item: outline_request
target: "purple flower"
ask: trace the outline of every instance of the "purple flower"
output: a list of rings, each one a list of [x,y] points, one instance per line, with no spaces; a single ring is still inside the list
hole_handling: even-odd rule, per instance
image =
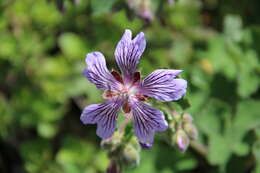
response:
[[[152,147],[152,143],[143,143],[139,142],[139,143],[143,150],[144,149],[150,149]]]
[[[174,101],[180,99],[186,92],[187,82],[183,79],[175,79],[176,76],[181,73],[181,70],[174,70],[162,69],[156,70],[141,81],[140,72],[136,72],[136,69],[142,54],[146,46],[146,41],[143,32],[139,33],[133,40],[131,31],[127,29],[117,45],[115,52],[116,61],[122,73],[122,76],[116,71],[109,72],[106,66],[106,62],[104,56],[99,52],[94,52],[87,54],[86,61],[87,67],[84,72],[84,74],[90,82],[94,83],[98,89],[104,90],[104,96],[107,100],[106,102],[99,104],[93,104],[85,107],[80,118],[84,124],[97,124],[97,135],[103,139],[106,139],[112,136],[116,128],[116,121],[118,117],[119,108],[122,108],[127,118],[131,118],[134,124],[135,134],[141,144],[152,145],[155,131],[163,131],[167,129],[168,125],[162,112],[144,103],[149,97],[164,101]]]

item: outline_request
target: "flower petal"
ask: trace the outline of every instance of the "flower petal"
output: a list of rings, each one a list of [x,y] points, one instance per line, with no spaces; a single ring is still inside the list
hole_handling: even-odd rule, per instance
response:
[[[143,150],[144,149],[149,149],[153,146],[152,145],[151,143],[143,143],[139,142],[139,143]]]
[[[140,89],[140,93],[147,96],[152,97],[159,100],[167,101],[171,101],[180,99],[186,92],[187,85],[187,81],[183,79],[173,79],[182,71],[180,70],[165,70],[161,69],[153,72],[144,79],[141,84]]]
[[[116,127],[116,120],[118,116],[118,112],[123,102],[121,99],[112,99],[100,104],[93,104],[88,106],[84,108],[83,112],[80,117],[81,121],[85,124],[97,124],[97,135],[103,139],[105,139],[111,137]]]
[[[146,42],[143,31],[142,33],[141,31],[132,41],[132,33],[130,30],[126,29],[121,39],[117,45],[115,52],[115,55],[116,61],[121,70],[121,71],[125,77],[132,77],[132,76],[136,69],[137,65],[139,62],[140,57],[144,51],[144,50],[146,46]]]
[[[106,66],[106,62],[104,57],[102,53],[98,52],[94,52],[87,54],[86,61],[86,63],[88,67],[85,69],[84,74],[90,82],[94,83],[98,89],[107,90],[118,90],[120,85],[119,83],[108,70]]]
[[[164,118],[164,116],[162,112],[148,105],[138,101],[132,101],[131,104],[131,108],[134,122],[135,134],[138,138],[140,143],[145,144],[153,144],[153,140],[155,131],[163,131],[167,129],[168,125],[167,121]]]

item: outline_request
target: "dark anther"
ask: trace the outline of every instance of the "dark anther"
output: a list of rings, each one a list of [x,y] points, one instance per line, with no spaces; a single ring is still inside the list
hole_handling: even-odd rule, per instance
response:
[[[118,72],[114,70],[112,70],[111,73],[115,79],[121,83],[123,83],[123,80],[119,72]]]
[[[129,113],[131,110],[131,108],[127,102],[123,105],[122,109],[123,108],[124,113]]]
[[[106,99],[111,99],[115,94],[113,91],[107,90],[103,93],[103,98]]]
[[[140,72],[135,72],[133,78],[133,83],[138,82],[140,81],[141,77],[141,76]]]
[[[136,98],[137,98],[141,101],[147,101],[149,97],[145,95],[138,94],[137,96],[136,94]]]

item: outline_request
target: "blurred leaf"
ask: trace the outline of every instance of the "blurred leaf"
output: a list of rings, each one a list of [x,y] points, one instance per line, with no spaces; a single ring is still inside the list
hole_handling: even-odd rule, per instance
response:
[[[106,13],[110,11],[113,5],[117,0],[108,0],[110,1],[104,0],[91,0],[91,5],[93,10],[93,14],[96,15],[100,15]]]
[[[191,106],[187,98],[184,98],[179,101],[178,100],[178,104],[182,107],[183,110],[187,109]]]
[[[83,59],[88,51],[87,50],[86,46],[82,39],[77,35],[72,33],[63,33],[59,39],[59,44],[62,50],[66,56],[70,59]]]
[[[254,173],[258,173],[260,170],[260,135],[257,136],[258,138],[255,142],[253,146],[253,153],[256,160],[256,167],[254,171]],[[255,132],[258,133],[260,132],[260,128],[259,127],[255,130],[259,132]]]
[[[82,164],[90,160],[91,153],[96,152],[93,150],[95,150],[92,145],[89,145],[85,142],[78,138],[71,136],[66,136],[68,137],[64,138],[63,146],[57,155],[57,161],[62,164],[65,164],[69,162],[82,163]],[[89,154],[84,154],[84,153],[88,153]],[[86,147],[87,146],[89,147]]]
[[[42,169],[42,165],[44,165],[46,166],[48,162],[51,158],[51,150],[49,141],[39,138],[33,140],[29,140],[21,145],[21,152],[22,156],[25,160],[26,161],[25,164],[26,169],[30,172],[38,172]]]
[[[167,18],[172,25],[179,29],[183,29],[196,26],[199,25],[200,21],[198,16],[199,14],[200,1],[186,0],[179,0],[179,1],[174,7],[174,8],[168,10],[173,10],[171,11],[173,12],[168,14],[172,14]],[[193,20],[189,20],[192,16]]]
[[[196,120],[197,123],[199,127],[203,133],[207,134],[207,136],[214,136],[221,133],[221,125],[222,125],[220,117],[230,116],[230,108],[225,104],[224,103],[214,99],[207,101],[203,107],[201,108],[201,112],[197,113],[198,114]]]
[[[186,39],[178,37],[176,37],[175,44],[174,42],[172,50],[173,56],[173,61],[180,65],[187,63],[191,56],[193,52],[192,46],[190,41]]]
[[[120,28],[121,31],[122,29],[122,31],[127,28],[132,30],[135,31],[140,31],[142,26],[142,23],[140,19],[136,18],[131,21],[129,21],[128,17],[125,10],[122,10],[116,13],[112,14],[111,18],[112,20],[111,22],[116,26]]]
[[[109,159],[108,161],[107,153],[100,151],[102,152],[98,152],[95,158],[94,165],[95,166],[97,171],[99,171],[104,172],[107,168],[109,164]]]
[[[43,0],[39,0],[36,2],[38,3],[34,2],[32,7],[31,10],[31,15],[34,20],[40,24],[41,24],[45,27],[50,27],[51,25],[55,25],[60,21],[62,17],[61,15],[56,8],[54,3],[48,3],[47,1]]]
[[[260,124],[260,120],[259,111],[260,101],[249,100],[245,100],[245,101],[239,103],[237,112],[236,116],[233,121],[234,121],[234,127],[238,129],[235,130],[246,131],[252,129],[259,126]]]
[[[249,153],[250,149],[248,144],[239,142],[237,142],[233,145],[233,149],[234,153],[235,153],[240,156],[244,156]]]
[[[256,71],[256,67],[257,69],[259,66],[259,64],[256,53],[253,51],[247,51],[240,64],[240,69],[238,79],[238,92],[241,97],[247,97],[256,91],[259,87],[259,85],[260,81],[259,76]]]
[[[1,91],[0,94],[0,116],[1,114],[0,119],[0,137],[4,137],[2,138],[8,137],[10,128],[13,120],[15,118],[11,116],[12,111],[11,110],[13,109],[11,109],[9,104],[8,103],[1,94]]]
[[[197,161],[193,159],[189,158],[191,159],[185,158],[187,159],[180,160],[179,163],[178,161],[176,165],[177,169],[181,171],[186,170],[190,170],[196,167],[197,163]]]
[[[16,41],[13,37],[13,36],[6,34],[2,34],[2,36],[0,38],[0,43],[1,41],[0,48],[0,55],[2,58],[6,58],[6,59],[10,58],[10,60],[13,55],[14,55],[17,48]]]
[[[108,160],[106,156],[103,152],[97,152],[95,148],[90,144],[85,142],[78,138],[71,136],[67,136],[64,140],[63,146],[58,153],[56,157],[56,159],[64,168],[68,173],[69,171],[82,172],[82,168],[94,167],[103,172],[108,165]],[[94,162],[92,161],[95,160]],[[79,165],[80,167],[77,166]]]
[[[207,92],[209,89],[209,83],[211,80],[211,76],[208,75],[199,68],[197,67],[193,67],[192,69],[192,66],[190,70],[192,74],[191,75],[191,80],[189,80],[193,83],[192,84],[201,89],[205,92]]]
[[[241,18],[237,15],[227,15],[224,20],[224,32],[227,38],[228,38],[233,41],[237,41],[235,42],[241,41],[242,37],[242,22]]]
[[[209,150],[208,157],[211,164],[216,165],[221,165],[226,163],[231,155],[231,152],[227,141],[225,137],[217,135],[212,135],[208,137],[210,137],[209,144]]]
[[[53,135],[56,135],[58,129],[57,128],[54,124],[43,122],[42,122],[38,124],[37,128],[39,135],[46,138],[51,138],[55,136]]]
[[[218,37],[213,38],[215,39],[210,40],[209,45],[209,49],[208,54],[204,55],[204,57],[206,57],[210,58],[210,62],[212,63],[214,72],[218,72],[223,74],[230,79],[234,79],[236,76],[237,72],[237,68],[235,62],[235,61],[232,56],[230,56],[226,50],[226,43],[224,39],[220,36]]]
[[[198,111],[199,113],[201,109],[202,111],[204,107],[204,105],[207,101],[208,93],[207,94],[204,90],[204,92],[188,92],[186,96],[186,97],[190,99],[189,100],[190,106],[188,110],[191,114],[194,114],[194,116],[200,116],[200,113],[197,114]],[[196,122],[196,117],[195,120]]]

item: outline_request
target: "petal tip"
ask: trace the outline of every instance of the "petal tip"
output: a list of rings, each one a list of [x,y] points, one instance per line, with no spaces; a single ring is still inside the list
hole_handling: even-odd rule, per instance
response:
[[[144,32],[139,32],[138,34],[140,37],[144,37],[145,36]]]
[[[125,28],[125,32],[131,32],[129,33],[133,32],[131,30],[127,28],[126,30]]]
[[[143,149],[148,150],[146,149],[151,149],[153,145],[152,143],[145,143],[139,142],[139,143],[142,148]]]
[[[176,73],[179,73],[177,75],[183,72],[185,70],[176,70]]]
[[[159,131],[164,131],[168,129],[168,123],[164,118],[163,121],[163,125]]]
[[[85,112],[83,112],[80,117],[81,122],[84,124],[89,124],[87,122],[87,118],[84,116],[87,116],[83,113]]]
[[[132,38],[132,31],[129,29],[125,29],[124,33],[122,37],[122,39],[127,40],[129,40],[129,42]]]
[[[87,53],[85,61],[87,65],[90,65],[94,63],[97,58],[104,58],[103,54],[101,52],[95,51],[93,52]]]
[[[177,76],[182,72],[183,72],[183,70],[169,70],[175,78]]]

